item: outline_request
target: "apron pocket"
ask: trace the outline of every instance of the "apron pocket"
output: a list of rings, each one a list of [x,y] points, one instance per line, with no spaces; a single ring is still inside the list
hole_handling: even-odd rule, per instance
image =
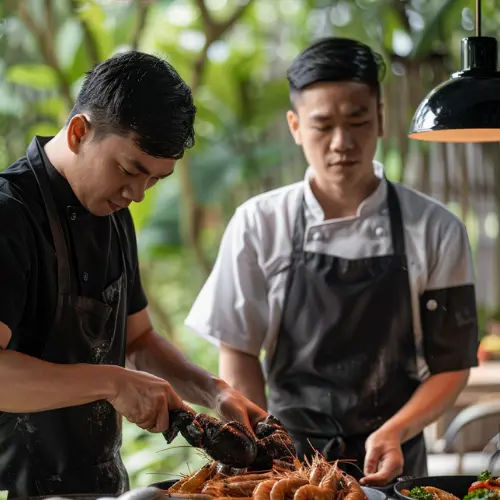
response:
[[[92,339],[99,338],[105,330],[106,324],[113,310],[111,306],[97,300],[88,297],[78,296],[74,306],[78,314],[80,325],[87,336]]]
[[[97,496],[112,495],[119,495],[127,491],[129,486],[126,472],[121,459],[118,457],[115,459],[95,465],[90,465],[86,468],[69,470],[46,477],[40,478],[35,480],[36,487],[40,495],[88,494],[96,494]]]

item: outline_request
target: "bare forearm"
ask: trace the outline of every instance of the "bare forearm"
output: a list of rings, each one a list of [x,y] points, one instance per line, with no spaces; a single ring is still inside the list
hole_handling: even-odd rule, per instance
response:
[[[189,402],[213,408],[215,399],[222,381],[207,371],[189,361],[174,345],[152,330],[143,335],[128,348],[128,358],[134,365],[136,369],[149,372],[168,381],[180,397]]]
[[[401,444],[410,439],[422,431],[424,427],[431,423],[453,404],[461,390],[465,387],[469,374],[469,370],[446,372],[431,376],[421,384],[407,403],[391,418],[382,426],[380,430],[389,430],[399,432]]]
[[[0,380],[4,381],[0,385],[0,411],[17,413],[41,411],[83,404],[101,399],[108,399],[113,393],[112,373],[117,367],[103,365],[99,366],[88,364],[54,364],[11,350],[0,350]]]
[[[224,380],[232,387],[243,394],[263,409],[267,409],[267,404],[265,392],[265,383],[260,362],[257,357],[234,349],[222,343],[220,350],[219,365],[219,373],[222,379]]]

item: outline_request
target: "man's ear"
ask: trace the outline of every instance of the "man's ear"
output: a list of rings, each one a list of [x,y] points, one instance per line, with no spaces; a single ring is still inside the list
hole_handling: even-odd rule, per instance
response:
[[[379,102],[378,105],[377,113],[378,117],[378,128],[379,128],[378,132],[378,136],[381,137],[384,135],[384,122],[385,124],[384,115],[384,107],[382,102]]]
[[[291,134],[296,144],[300,146],[302,143],[301,135],[299,125],[299,118],[296,112],[292,110],[289,110],[286,115],[289,128]]]
[[[67,142],[69,148],[73,153],[77,154],[81,146],[82,142],[90,136],[90,124],[85,115],[83,114],[78,114],[73,116],[67,126],[67,130],[66,134]]]

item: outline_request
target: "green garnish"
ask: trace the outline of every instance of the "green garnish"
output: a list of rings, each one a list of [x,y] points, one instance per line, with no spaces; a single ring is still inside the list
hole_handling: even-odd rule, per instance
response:
[[[485,470],[481,472],[478,477],[478,481],[485,481],[489,479],[492,479],[492,475],[491,474],[488,470]]]
[[[479,488],[474,490],[465,496],[463,500],[500,500],[500,492],[496,490],[492,490],[485,488]]]
[[[410,492],[409,496],[416,499],[427,500],[433,500],[434,498],[432,494],[427,491],[424,487],[415,487],[410,490]]]

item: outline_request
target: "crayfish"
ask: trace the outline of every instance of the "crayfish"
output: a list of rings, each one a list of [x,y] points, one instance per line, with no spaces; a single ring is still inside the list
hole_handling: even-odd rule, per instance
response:
[[[225,465],[237,468],[250,468],[256,470],[271,468],[275,459],[285,462],[292,462],[295,455],[295,450],[292,439],[278,419],[270,415],[255,426],[255,437],[246,426],[236,421],[224,423],[213,417],[203,414],[196,414],[185,409],[169,410],[170,426],[163,434],[169,445],[180,432],[190,445],[201,448],[215,460]]]

